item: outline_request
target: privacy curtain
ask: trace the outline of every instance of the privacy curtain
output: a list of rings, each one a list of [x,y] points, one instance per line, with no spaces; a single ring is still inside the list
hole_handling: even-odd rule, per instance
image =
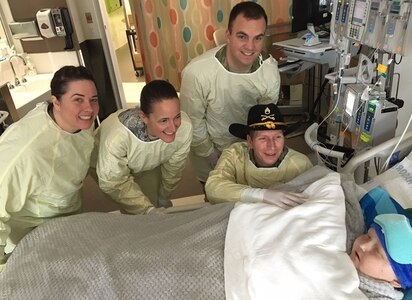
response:
[[[154,79],[164,79],[170,81],[179,91],[181,79],[181,73],[186,64],[193,58],[214,47],[213,32],[218,28],[226,28],[231,8],[236,4],[243,1],[235,0],[131,0],[130,3],[136,19],[138,37],[147,82]],[[291,0],[260,0],[254,1],[263,6],[267,14],[269,24],[282,24],[290,22],[290,14]]]

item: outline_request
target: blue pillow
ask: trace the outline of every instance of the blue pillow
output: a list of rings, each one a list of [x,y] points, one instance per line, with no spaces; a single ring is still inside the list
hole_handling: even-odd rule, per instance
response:
[[[362,197],[360,201],[360,205],[362,209],[364,217],[365,225],[365,233],[369,229],[375,217],[380,214],[386,214],[393,213],[405,215],[406,217],[410,218],[409,214],[381,187],[375,187]]]
[[[403,291],[404,293],[404,295],[403,300],[412,300],[412,288],[410,288],[408,289]]]
[[[404,215],[407,217],[411,218],[410,209],[405,209],[400,206],[383,188],[379,187],[375,187],[362,197],[360,204],[363,212],[365,223],[365,233],[369,229],[375,217],[380,214],[391,213],[396,213]],[[412,300],[412,288],[408,288],[410,289],[403,290],[404,294],[403,300]]]

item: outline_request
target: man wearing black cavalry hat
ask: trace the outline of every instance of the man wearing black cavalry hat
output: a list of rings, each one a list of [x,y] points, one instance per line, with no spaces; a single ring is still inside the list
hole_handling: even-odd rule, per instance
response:
[[[249,110],[247,124],[245,125],[235,123],[230,125],[229,130],[231,134],[247,141],[236,143],[224,150],[214,170],[210,172],[205,188],[207,200],[214,203],[233,201],[252,202],[264,202],[276,205],[286,209],[300,204],[308,199],[303,194],[283,192],[267,189],[275,183],[284,183],[291,180],[312,167],[310,160],[304,155],[285,146],[285,136],[292,128],[286,124],[277,106],[272,104],[259,104],[254,106]]]

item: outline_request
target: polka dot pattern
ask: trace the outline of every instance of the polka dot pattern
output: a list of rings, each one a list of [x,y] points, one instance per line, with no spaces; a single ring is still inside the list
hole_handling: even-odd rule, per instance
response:
[[[174,56],[170,56],[172,57],[169,57],[169,64],[172,68],[176,68],[176,60]]]
[[[140,49],[144,66],[146,81],[157,79],[168,79],[179,91],[181,79],[181,73],[186,64],[193,58],[214,47],[213,32],[218,28],[226,27],[231,8],[237,3],[244,0],[160,0],[130,0],[136,16],[136,20]],[[262,0],[252,0],[262,5],[267,14],[269,24],[278,24],[290,22],[290,12],[292,0],[284,1]]]
[[[169,15],[170,21],[172,25],[176,25],[178,21],[177,13],[176,10],[172,9],[169,10]]]
[[[184,10],[187,8],[187,0],[181,0],[179,1],[180,3],[180,7],[183,11]]]
[[[159,65],[158,64],[155,68],[155,72],[156,78],[162,78],[163,76],[163,67]]]
[[[203,44],[199,43],[196,45],[196,53],[197,55],[201,55],[204,51],[204,47]]]
[[[205,33],[206,31],[206,38],[210,41],[214,40],[213,39],[213,34],[215,30],[213,26],[212,25],[208,25],[206,28]]]
[[[152,1],[148,0],[146,0],[144,6],[145,11],[150,14],[154,11],[153,10]]]
[[[184,27],[183,30],[183,40],[187,43],[189,43],[191,39],[192,34],[191,33],[191,29],[188,27]]]
[[[150,41],[150,45],[154,48],[156,48],[158,45],[158,41],[156,33],[152,32],[151,32],[149,36]]]
[[[157,20],[157,26],[160,30],[162,26],[162,24],[161,19],[158,17]]]
[[[224,15],[222,10],[218,10],[216,14],[216,18],[218,23],[222,23],[223,21]]]

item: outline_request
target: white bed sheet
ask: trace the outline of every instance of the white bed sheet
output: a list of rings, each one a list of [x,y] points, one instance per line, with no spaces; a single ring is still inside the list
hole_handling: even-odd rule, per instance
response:
[[[359,289],[359,281],[357,273],[346,251],[345,202],[339,174],[332,173],[310,185],[305,191],[310,197],[309,201],[288,211],[274,206],[263,204],[237,204],[231,214],[226,235],[225,250],[225,280],[226,296],[228,300],[267,299],[272,297],[279,299],[368,299]]]
[[[381,174],[373,178],[369,181],[361,185],[365,189],[365,193],[369,191],[378,186],[383,187],[391,196],[394,199],[404,208],[412,208],[412,153],[411,153],[401,161],[392,167]]]

